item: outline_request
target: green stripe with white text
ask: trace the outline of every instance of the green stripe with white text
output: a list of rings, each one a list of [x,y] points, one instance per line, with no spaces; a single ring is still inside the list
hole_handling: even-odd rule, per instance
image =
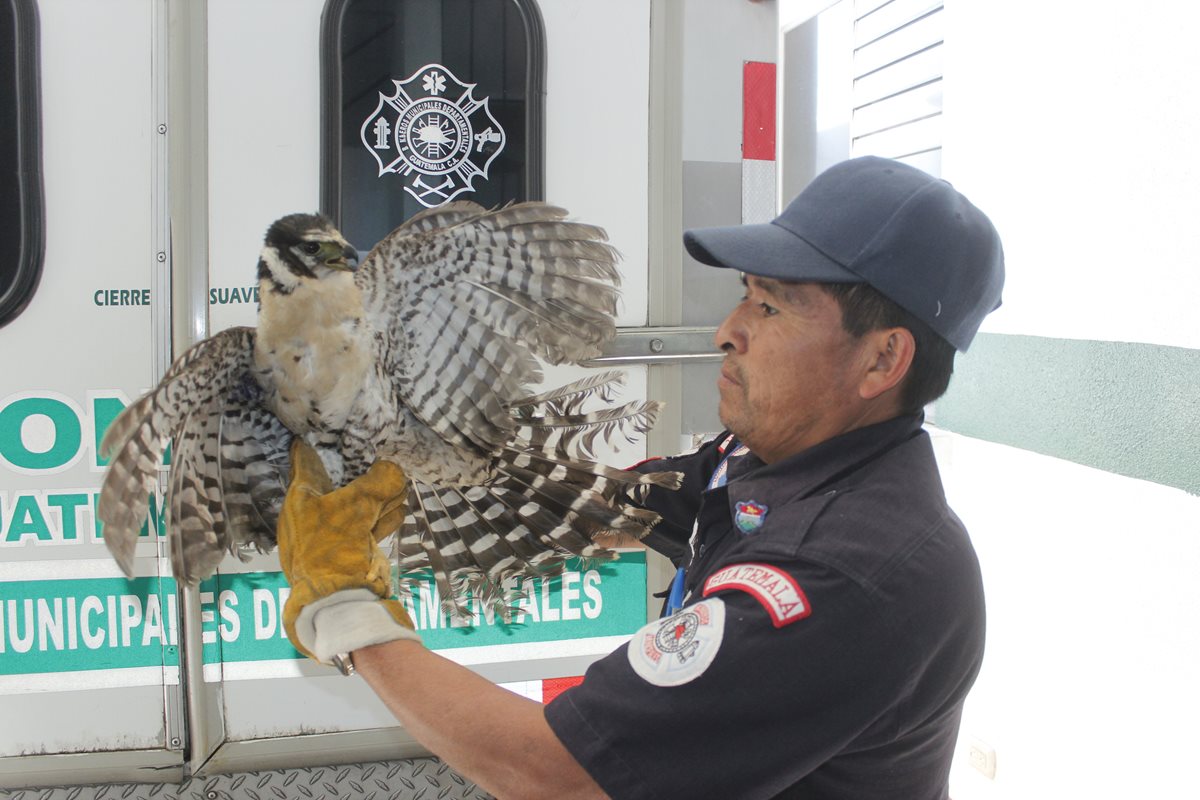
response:
[[[0,581],[0,675],[38,674],[178,664],[175,583],[168,577]],[[509,623],[473,604],[474,618],[462,623],[442,613],[433,583],[421,580],[407,603],[425,644],[433,649],[536,642],[631,634],[645,621],[645,554],[633,551],[615,562],[583,565],[572,561],[567,572],[553,580],[530,579],[523,584],[524,594]],[[248,662],[299,658],[283,633],[279,618],[288,590],[281,572],[260,572],[216,576],[200,584],[204,662]]]

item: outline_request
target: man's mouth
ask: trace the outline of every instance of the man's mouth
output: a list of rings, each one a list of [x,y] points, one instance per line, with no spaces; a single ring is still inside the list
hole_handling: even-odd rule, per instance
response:
[[[742,382],[738,371],[734,366],[727,362],[725,362],[722,367],[720,373],[720,378],[719,383],[727,383],[736,386],[740,386]]]

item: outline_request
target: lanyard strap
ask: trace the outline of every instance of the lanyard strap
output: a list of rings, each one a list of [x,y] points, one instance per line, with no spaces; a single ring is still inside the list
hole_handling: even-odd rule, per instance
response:
[[[686,567],[679,567],[672,582],[668,595],[667,603],[662,616],[666,617],[677,613],[683,606],[685,595]],[[749,452],[748,447],[740,444],[725,455],[710,478],[707,488],[709,490],[721,487],[727,483],[729,462],[731,458],[744,455]],[[691,546],[693,559],[695,554],[694,544],[698,534],[698,522],[694,522]]]
[[[679,567],[673,580],[669,591],[667,605],[663,612],[662,616],[667,617],[676,613],[682,608],[684,597],[684,586],[686,575],[686,567]]]
[[[728,468],[730,459],[747,454],[749,450],[747,446],[739,444],[737,447],[728,452],[719,464],[711,477],[707,487],[710,490],[726,485],[728,478]]]

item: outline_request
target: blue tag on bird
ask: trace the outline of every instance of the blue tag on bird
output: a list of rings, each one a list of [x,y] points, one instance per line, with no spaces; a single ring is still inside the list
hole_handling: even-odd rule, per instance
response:
[[[748,534],[753,533],[762,527],[766,515],[769,510],[767,506],[752,501],[736,502],[734,521],[737,528],[743,533]]]

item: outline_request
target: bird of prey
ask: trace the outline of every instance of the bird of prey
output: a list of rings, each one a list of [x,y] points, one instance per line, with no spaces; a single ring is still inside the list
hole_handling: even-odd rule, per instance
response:
[[[630,502],[653,485],[677,487],[676,473],[645,475],[595,463],[595,441],[645,433],[660,410],[656,402],[609,405],[618,373],[596,375],[547,392],[530,394],[541,377],[538,358],[556,365],[596,358],[614,330],[618,277],[615,253],[601,228],[568,220],[563,209],[532,201],[491,211],[460,201],[422,212],[386,236],[362,261],[327,217],[309,214],[288,215],[269,226],[258,264],[259,300],[257,327],[234,327],[196,344],[173,364],[156,388],[127,407],[106,432],[100,452],[111,458],[98,505],[105,542],[125,574],[131,574],[134,551],[167,442],[172,450],[166,505],[173,573],[190,585],[212,575],[226,551],[243,556],[274,548],[276,523],[288,479],[288,452],[293,435],[315,446],[335,485],[347,483],[379,458],[397,462],[410,478],[407,517],[392,540],[398,572],[431,571],[445,610],[464,616],[470,596],[504,612],[519,598],[520,577],[555,575],[568,557],[611,558],[605,535],[642,537],[659,518]]]

